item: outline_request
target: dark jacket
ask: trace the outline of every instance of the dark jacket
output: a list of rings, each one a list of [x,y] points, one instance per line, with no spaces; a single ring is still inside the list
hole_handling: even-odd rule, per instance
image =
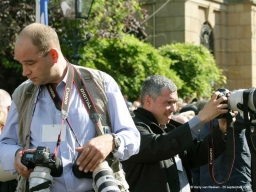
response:
[[[244,121],[239,114],[236,117],[236,121],[234,124],[235,151],[235,157],[231,174],[227,169],[227,165],[229,160],[228,155],[226,151],[217,158],[214,162],[214,168],[215,172],[214,176],[217,182],[222,184],[218,184],[213,182],[210,176],[208,165],[202,166],[191,171],[192,173],[193,179],[195,186],[202,186],[200,191],[198,187],[197,191],[206,192],[212,192],[213,190],[207,186],[217,186],[220,188],[215,188],[214,187],[214,192],[227,192],[231,191],[242,192],[252,192],[251,175],[251,156],[250,152],[245,135],[245,128]],[[210,133],[209,123],[206,123],[203,129],[198,136],[198,140],[202,140],[204,137]],[[224,179],[226,175],[230,174],[229,178],[225,183]],[[218,120],[214,120],[215,123]]]
[[[191,185],[191,174],[189,169],[195,167],[208,163],[208,143],[212,137],[216,141],[214,147],[215,157],[219,156],[225,149],[225,142],[222,138],[222,134],[218,129],[214,129],[214,132],[199,143],[193,141],[189,125],[186,123],[176,128],[170,124],[167,125],[167,129],[164,131],[158,126],[157,122],[152,113],[142,108],[139,108],[133,112],[135,113],[134,121],[141,135],[141,142],[139,154],[131,156],[128,160],[122,162],[123,168],[126,173],[126,178],[130,187],[130,192],[180,192],[180,187],[178,173],[174,159],[174,155],[178,154],[182,160],[183,167],[185,168],[190,183]]]

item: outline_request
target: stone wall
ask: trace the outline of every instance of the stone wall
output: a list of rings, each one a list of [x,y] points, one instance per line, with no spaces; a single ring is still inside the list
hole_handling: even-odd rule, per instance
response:
[[[211,27],[213,32],[214,46],[213,52],[217,65],[222,69],[224,74],[227,78],[227,83],[226,88],[231,90],[245,88],[256,87],[256,6],[252,1],[246,0],[227,1],[217,0],[169,0],[164,1],[148,0],[149,1],[144,0],[144,8],[148,9],[148,14],[150,15],[156,12],[147,22],[146,31],[149,36],[148,41],[149,42],[156,47],[175,42],[182,42],[193,43],[199,45],[200,41],[201,31],[203,24],[207,22]]]

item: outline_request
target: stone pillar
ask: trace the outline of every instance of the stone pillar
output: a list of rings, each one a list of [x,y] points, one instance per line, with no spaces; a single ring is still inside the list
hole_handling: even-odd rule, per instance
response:
[[[227,55],[227,84],[230,90],[236,89],[247,88],[252,87],[252,64],[253,44],[254,40],[252,38],[252,4],[242,3],[238,3],[234,4],[229,4],[227,7],[227,26],[228,30],[227,41],[227,51],[226,49]]]

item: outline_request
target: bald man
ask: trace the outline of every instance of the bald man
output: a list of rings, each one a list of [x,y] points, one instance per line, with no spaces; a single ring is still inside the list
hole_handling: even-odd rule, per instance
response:
[[[18,172],[21,177],[18,184],[17,191],[22,192],[27,189],[27,180],[31,175],[31,173],[38,171],[20,162],[25,152],[35,152],[38,146],[47,147],[57,160],[54,162],[62,162],[62,164],[58,164],[57,170],[50,169],[52,177],[44,178],[50,181],[50,192],[64,192],[73,191],[78,192],[93,191],[92,178],[92,173],[106,158],[110,156],[115,159],[122,160],[128,159],[131,155],[138,153],[140,142],[140,135],[132,119],[124,101],[122,94],[115,80],[109,75],[101,71],[73,65],[66,60],[62,53],[57,33],[51,27],[37,23],[32,23],[23,29],[18,36],[15,45],[14,54],[15,58],[21,65],[23,70],[21,74],[29,79],[23,83],[13,92],[13,98],[4,132],[0,140],[0,159],[8,158],[10,160],[2,164],[4,171]],[[76,177],[72,169],[74,163],[81,173],[88,173],[81,178]],[[92,106],[97,107],[94,112],[100,119],[90,119],[95,116],[90,116]],[[98,126],[96,131],[95,121]],[[88,101],[89,97],[93,101]]]

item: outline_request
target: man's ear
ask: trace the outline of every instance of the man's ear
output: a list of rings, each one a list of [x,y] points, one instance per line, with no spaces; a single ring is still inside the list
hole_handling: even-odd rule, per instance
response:
[[[59,54],[57,50],[58,49],[52,48],[50,51],[51,56],[54,63],[57,63],[59,56]]]
[[[151,104],[151,100],[152,98],[148,95],[146,95],[144,99],[144,106],[146,103],[147,106]]]

